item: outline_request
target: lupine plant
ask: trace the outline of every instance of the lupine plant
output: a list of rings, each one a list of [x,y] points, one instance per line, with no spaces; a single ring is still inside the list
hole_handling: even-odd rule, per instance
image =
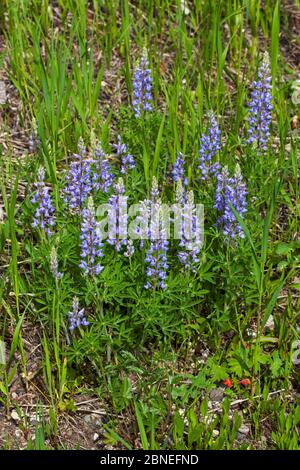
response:
[[[127,151],[127,147],[125,143],[122,143],[120,134],[119,136],[118,134],[118,142],[117,144],[113,144],[114,149],[115,147],[117,157],[120,161],[121,165],[120,171],[123,175],[127,175],[128,170],[135,168],[135,164],[133,156]]]
[[[249,110],[249,117],[248,140],[248,144],[254,144],[263,151],[267,150],[270,137],[270,127],[272,119],[272,111],[273,107],[272,102],[272,80],[270,66],[269,56],[267,52],[264,53],[263,59],[258,71],[258,79],[253,82]]]
[[[208,128],[208,132],[201,135],[200,142],[200,147],[199,152],[200,162],[198,167],[201,172],[201,176],[202,180],[207,179],[208,175],[217,173],[220,167],[219,161],[212,163],[213,158],[217,155],[217,152],[221,150],[222,146],[221,137],[221,132],[215,115],[212,111],[208,113],[209,121]]]
[[[37,180],[35,184],[36,191],[32,199],[32,203],[37,205],[34,218],[32,225],[34,228],[39,227],[44,233],[48,235],[52,235],[53,231],[52,231],[55,224],[55,210],[49,193],[50,189],[45,183],[45,171],[43,167],[40,167],[37,173]]]
[[[86,149],[83,143],[82,139],[80,139],[78,145],[78,153],[73,155],[73,160],[70,165],[66,178],[65,195],[65,200],[70,208],[79,211],[81,210],[85,201],[91,193],[93,187],[92,180],[92,161],[86,157]]]
[[[162,203],[160,198],[158,185],[155,177],[153,177],[151,192],[150,208],[151,214],[149,228],[150,246],[146,255],[145,261],[148,265],[146,273],[148,279],[144,288],[149,289],[159,287],[164,289],[167,287],[166,282],[168,266],[167,258],[168,244],[167,230],[164,224],[164,217]]]
[[[188,183],[187,175],[186,177],[184,166],[185,160],[184,156],[180,151],[173,166],[172,175],[173,181],[177,183],[180,179],[185,187]]]
[[[100,227],[95,218],[95,210],[92,197],[90,196],[86,207],[82,211],[81,238],[81,259],[80,266],[83,270],[85,275],[98,275],[102,271],[103,267],[100,262],[103,255],[102,248],[103,247],[101,231]]]
[[[58,263],[57,252],[55,247],[52,247],[50,254],[50,270],[55,280],[58,280],[62,278],[63,277],[63,273],[58,271]]]
[[[79,304],[79,299],[76,297],[74,297],[71,311],[69,311],[69,321],[70,323],[69,328],[72,333],[76,329],[82,327],[86,327],[90,324],[89,323],[85,316],[85,310],[84,308],[80,309]]]
[[[133,98],[132,103],[134,111],[136,117],[139,118],[146,112],[152,111],[153,109],[152,83],[151,70],[149,67],[149,63],[148,54],[146,49],[144,49],[141,57],[135,68],[133,78]]]
[[[247,196],[246,186],[242,179],[242,177],[239,165],[237,165],[233,177],[230,177],[229,171],[227,166],[224,167],[217,177],[217,184],[215,206],[219,214],[218,220],[218,224],[222,227],[225,237],[229,239],[234,239],[237,237],[244,237],[244,233],[240,225],[237,220],[232,208],[232,206],[243,219],[247,210],[246,194]]]
[[[94,154],[94,158],[95,168],[93,172],[92,179],[93,188],[97,191],[102,191],[106,194],[112,186],[114,179],[114,175],[112,172],[107,155],[99,143],[95,145]]]

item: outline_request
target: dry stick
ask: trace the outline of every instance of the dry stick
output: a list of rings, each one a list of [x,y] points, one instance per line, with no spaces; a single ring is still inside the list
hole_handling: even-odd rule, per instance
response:
[[[238,404],[244,403],[250,401],[250,399],[251,398],[247,398],[243,399],[239,399],[231,402],[230,404],[230,408]],[[285,389],[282,389],[268,393],[267,399],[272,396],[283,392],[287,390]],[[221,411],[222,409],[220,406],[219,407],[209,410],[208,413],[212,413],[217,411]],[[262,394],[254,396],[251,399],[255,399],[262,398]],[[289,396],[291,396],[290,394]]]

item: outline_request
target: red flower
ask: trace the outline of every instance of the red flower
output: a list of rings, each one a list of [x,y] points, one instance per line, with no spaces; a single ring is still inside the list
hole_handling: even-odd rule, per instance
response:
[[[224,385],[225,385],[229,388],[233,387],[233,383],[231,379],[232,378],[227,378],[227,379],[223,381]]]
[[[244,386],[246,386],[250,385],[251,382],[250,379],[242,379],[239,383]]]

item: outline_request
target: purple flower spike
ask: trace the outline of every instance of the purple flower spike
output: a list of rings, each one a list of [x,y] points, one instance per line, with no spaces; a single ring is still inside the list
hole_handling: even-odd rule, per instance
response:
[[[85,275],[98,275],[102,271],[103,267],[98,259],[103,257],[102,247],[103,246],[100,228],[96,221],[94,204],[92,197],[89,197],[87,207],[83,209],[82,214],[81,237],[80,235],[81,243],[81,262],[79,266],[83,269]]]
[[[235,215],[230,206],[233,206],[242,218],[247,211],[246,194],[247,196],[246,186],[243,182],[239,165],[237,164],[234,176],[230,177],[227,165],[223,169],[217,177],[217,186],[215,203],[215,207],[220,214],[218,218],[218,225],[223,226],[223,233],[226,239],[244,238],[244,234],[242,228],[238,222]]]
[[[184,156],[180,151],[175,162],[172,173],[173,181],[177,183],[180,178],[184,186],[188,186],[188,180],[186,176],[185,177],[185,172],[184,168],[185,158]]]
[[[94,151],[94,157],[96,166],[96,170],[93,175],[93,185],[95,189],[107,193],[113,184],[114,176],[111,170],[107,155],[100,144],[97,144]]]
[[[273,108],[272,103],[272,90],[270,64],[267,51],[264,55],[263,60],[258,72],[258,80],[253,82],[253,90],[251,94],[248,139],[248,144],[254,144],[263,151],[266,152],[270,137],[270,127],[272,119],[271,113]]]
[[[64,191],[65,195],[65,200],[68,204],[70,208],[75,210],[80,211],[85,201],[91,193],[92,189],[91,173],[91,169],[93,162],[92,160],[86,160],[86,150],[83,144],[82,139],[79,139],[78,148],[78,154],[74,154],[75,161],[71,163],[69,171],[66,178],[67,183],[66,187]]]
[[[148,54],[145,48],[139,63],[136,67],[134,72],[133,83],[133,100],[132,102],[136,118],[139,118],[146,111],[152,111],[152,104],[153,99],[152,94],[152,86],[151,70],[149,66]]]
[[[198,167],[201,171],[202,175],[202,180],[206,180],[209,172],[216,175],[220,167],[219,162],[212,164],[212,159],[222,147],[221,140],[221,133],[214,113],[210,112],[209,115],[210,119],[208,133],[206,134],[203,133],[200,139],[200,148],[199,152],[200,158],[200,163]]]
[[[39,227],[48,235],[52,235],[52,231],[51,229],[55,224],[54,218],[55,210],[52,204],[51,198],[49,192],[49,188],[45,184],[44,180],[45,176],[45,171],[43,167],[40,167],[37,174],[37,180],[35,183],[36,191],[32,200],[32,203],[37,203],[38,205],[35,213],[34,220],[32,225],[34,228]]]
[[[117,144],[113,144],[113,146],[116,150],[116,153],[118,158],[121,162],[121,170],[120,170],[123,175],[127,174],[129,169],[133,169],[135,166],[135,164],[133,156],[129,153],[128,153],[126,144],[121,142],[121,137],[122,136],[118,135],[118,142]]]
[[[70,324],[69,328],[72,333],[76,328],[85,327],[89,325],[89,323],[86,318],[84,312],[85,314],[85,309],[83,308],[79,310],[79,301],[77,297],[74,297],[71,311],[69,311],[69,320]]]
[[[151,215],[149,232],[150,240],[150,246],[145,258],[145,261],[148,265],[146,273],[148,279],[145,285],[145,289],[154,289],[157,287],[164,289],[167,287],[166,282],[168,266],[167,257],[168,246],[167,231],[165,227],[161,201],[159,197],[159,192],[156,177],[153,178],[151,193]]]

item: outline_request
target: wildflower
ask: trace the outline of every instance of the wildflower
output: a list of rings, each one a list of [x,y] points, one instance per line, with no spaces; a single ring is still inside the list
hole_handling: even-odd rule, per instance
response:
[[[184,166],[184,156],[180,151],[173,167],[172,175],[173,179],[174,182],[178,182],[179,179],[181,179],[184,186],[187,186],[188,182],[186,175],[185,177]]]
[[[34,196],[32,199],[32,203],[37,203],[38,205],[35,213],[34,220],[32,226],[35,227],[39,227],[48,235],[52,235],[51,229],[55,224],[54,218],[55,210],[52,204],[51,199],[49,192],[49,188],[45,184],[44,180],[45,176],[45,171],[43,167],[39,167],[37,174],[37,180],[35,183],[36,191]]]
[[[195,272],[195,264],[199,262],[199,256],[201,245],[201,233],[199,229],[199,219],[198,221],[196,206],[194,202],[194,196],[193,191],[189,191],[187,197],[187,202],[182,206],[176,206],[180,211],[181,224],[180,231],[180,240],[179,245],[181,249],[178,253],[178,258],[185,269]]]
[[[164,289],[167,287],[165,281],[167,277],[167,272],[168,266],[167,259],[168,243],[166,227],[164,223],[163,210],[161,201],[159,197],[159,192],[156,178],[154,176],[151,191],[151,216],[149,232],[150,238],[150,246],[146,256],[145,261],[148,265],[146,273],[148,279],[144,287],[148,289],[154,288],[158,286]]]
[[[52,247],[50,255],[50,270],[54,278],[57,280],[61,279],[63,276],[63,274],[62,273],[58,271],[58,265],[57,252],[55,248],[56,247]]]
[[[93,161],[86,159],[86,149],[83,143],[82,139],[79,139],[78,148],[78,153],[72,156],[76,159],[71,163],[69,171],[66,178],[67,184],[65,190],[65,200],[69,205],[71,209],[81,210],[85,201],[91,193],[92,189],[91,172],[91,168]]]
[[[200,148],[199,152],[200,158],[200,163],[198,167],[201,171],[203,181],[207,178],[209,172],[212,174],[217,174],[220,167],[219,161],[212,164],[212,159],[222,147],[221,142],[221,133],[214,113],[210,112],[209,115],[209,125],[208,134],[203,133],[200,139]]]
[[[132,240],[130,238],[127,243],[127,249],[124,253],[124,257],[125,256],[129,258],[131,258],[133,255],[135,251],[134,245]]]
[[[224,385],[228,387],[228,388],[232,388],[233,386],[233,382],[231,378],[227,378],[227,379],[223,381]]]
[[[251,384],[251,383],[250,379],[246,378],[248,379],[242,379],[239,383],[244,386],[247,386]]]
[[[113,146],[116,150],[117,157],[120,159],[121,163],[121,168],[120,170],[123,175],[127,175],[128,169],[133,169],[135,166],[135,164],[133,156],[129,153],[128,153],[126,144],[121,142],[121,137],[122,136],[118,135],[118,142],[117,144],[113,144]]]
[[[127,201],[128,197],[124,195],[125,191],[124,183],[122,178],[119,178],[117,183],[115,186],[115,190],[116,194],[112,195],[109,200],[110,207],[108,212],[109,222],[109,236],[107,241],[111,245],[115,246],[116,251],[120,252],[120,250],[123,245],[127,245]]]
[[[96,222],[94,205],[92,197],[89,197],[87,207],[83,209],[82,214],[81,237],[80,235],[81,243],[81,261],[80,266],[84,271],[85,275],[98,275],[102,271],[103,267],[98,259],[103,257],[102,247],[103,247],[102,239],[99,225]]]
[[[152,180],[152,184],[150,194],[152,202],[156,202],[159,198],[159,189],[157,180],[155,176],[153,176]]]
[[[223,227],[223,232],[226,238],[233,239],[237,236],[243,238],[244,234],[240,225],[237,221],[236,217],[230,205],[234,208],[241,217],[247,212],[246,195],[247,195],[246,186],[243,182],[239,165],[237,165],[234,176],[230,177],[227,165],[224,167],[222,171],[217,177],[217,187],[216,192],[215,207],[220,214],[218,218],[218,224]]]
[[[106,194],[112,185],[114,178],[114,176],[111,170],[107,156],[107,155],[100,144],[96,144],[94,152],[94,158],[96,167],[96,171],[94,172],[92,180],[94,188],[97,190],[103,191]]]
[[[77,297],[74,297],[71,311],[69,311],[69,320],[70,324],[69,328],[71,332],[75,329],[81,327],[85,327],[89,325],[89,323],[86,318],[84,312],[85,314],[85,309],[83,308],[79,310],[79,301]]]
[[[273,108],[272,103],[272,87],[271,80],[270,63],[268,53],[266,52],[263,57],[262,63],[258,71],[258,80],[253,82],[253,90],[251,94],[248,139],[249,144],[255,143],[257,146],[263,150],[267,150],[267,147],[270,136],[271,114]]]
[[[32,124],[32,129],[29,136],[29,152],[31,153],[35,152],[41,143],[41,142],[38,135],[37,128],[36,120],[33,117]]]
[[[132,102],[136,118],[139,118],[143,112],[148,111],[152,111],[152,104],[153,99],[152,94],[152,86],[151,69],[149,68],[149,64],[148,55],[146,49],[144,49],[142,56],[134,71],[133,84],[133,100]]]

